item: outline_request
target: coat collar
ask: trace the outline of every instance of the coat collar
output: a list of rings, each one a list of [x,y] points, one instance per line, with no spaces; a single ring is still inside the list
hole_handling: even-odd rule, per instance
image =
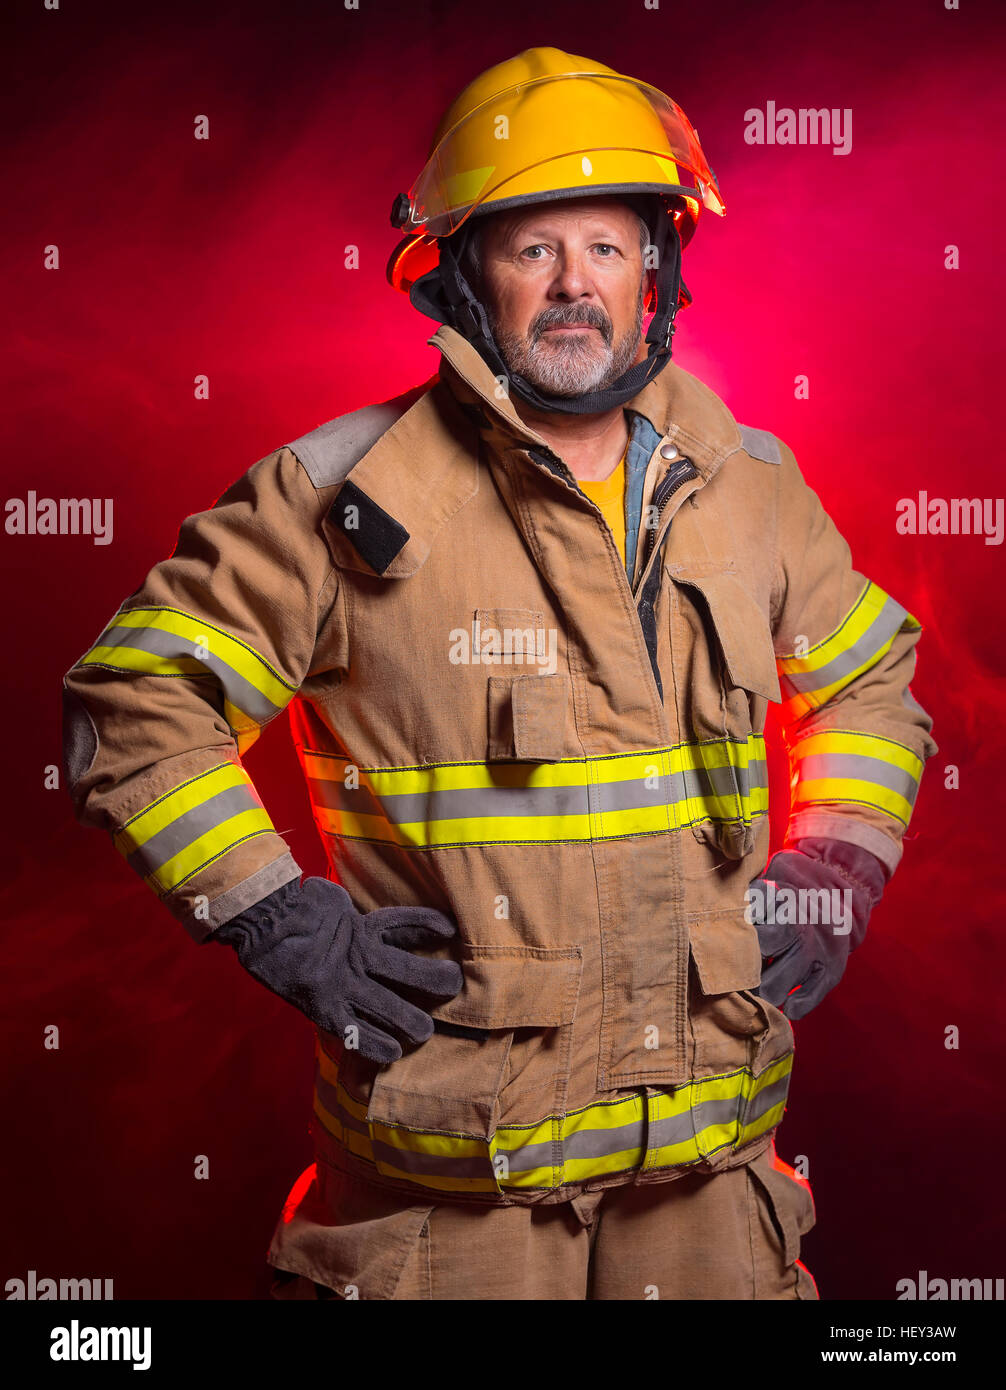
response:
[[[437,531],[478,491],[480,439],[491,452],[549,448],[547,441],[521,419],[487,364],[464,337],[448,325],[441,325],[428,342],[442,353],[440,373],[351,469],[325,517],[324,531],[340,564],[389,579],[410,576],[425,562]],[[693,462],[705,483],[741,444],[740,430],[724,403],[699,380],[672,362],[626,405],[649,419],[664,443],[672,443]]]
[[[694,464],[707,482],[727,457],[741,447],[740,429],[726,405],[703,383],[672,361],[625,406],[645,416],[661,436],[661,442],[673,442]],[[440,376],[491,444],[501,448],[548,448],[545,440],[522,421],[487,364],[469,342],[451,326],[442,324],[428,342],[442,353]]]

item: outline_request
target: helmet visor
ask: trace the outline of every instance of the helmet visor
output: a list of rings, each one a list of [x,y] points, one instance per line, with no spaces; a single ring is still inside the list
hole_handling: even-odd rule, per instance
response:
[[[465,115],[442,137],[409,193],[409,215],[401,230],[436,236],[449,235],[483,203],[534,201],[562,192],[582,191],[583,195],[626,190],[689,194],[720,215],[725,207],[695,131],[682,110],[659,90],[632,78],[589,72],[536,78],[496,94]]]

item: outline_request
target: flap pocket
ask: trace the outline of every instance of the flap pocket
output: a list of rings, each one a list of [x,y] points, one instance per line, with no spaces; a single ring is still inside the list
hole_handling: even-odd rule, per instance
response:
[[[523,1028],[563,1028],[568,1045],[580,987],[582,952],[579,946],[560,948],[466,944],[459,955],[464,979],[460,994],[430,1010],[434,1020],[448,1024],[448,1030],[437,1030],[421,1045],[379,1071],[373,1082],[367,1113],[367,1121],[404,1126],[413,1131],[413,1148],[420,1144],[415,1135],[422,1131],[489,1138],[496,1126],[504,1074],[515,1030]],[[566,1084],[567,1049],[538,1045],[537,1074],[526,1081],[544,1090],[546,1114]],[[468,1035],[451,1033],[451,1028],[471,1030]]]
[[[721,570],[704,571],[704,566],[677,565],[667,566],[667,573],[674,583],[691,587],[701,593],[709,612],[732,683],[774,702],[781,702],[781,695],[771,630],[766,613],[735,571]]]
[[[300,1194],[295,1206],[293,1191],[272,1236],[268,1254],[270,1263],[329,1287],[342,1299],[392,1300],[405,1266],[435,1205],[430,1200],[408,1207],[401,1195],[319,1163],[302,1175],[294,1191]],[[308,1189],[301,1186],[310,1173]]]
[[[491,676],[488,683],[488,755],[490,759],[509,759],[534,762],[554,762],[564,757],[567,717],[570,703],[571,683],[568,674]]]
[[[815,1224],[816,1215],[812,1194],[808,1185],[775,1165],[774,1145],[770,1144],[766,1150],[747,1165],[761,1186],[768,1200],[782,1243],[784,1263],[788,1267],[794,1264],[800,1253],[802,1235],[807,1233]]]
[[[746,989],[757,989],[761,981],[762,961],[756,927],[744,919],[744,908],[725,909],[689,918],[689,941],[702,991],[705,995],[718,995]]]
[[[430,1010],[433,1018],[451,1023],[485,1029],[512,1029],[526,1027],[557,1027],[571,1022],[575,1013],[582,961],[581,947],[551,948],[478,945],[463,948],[460,961],[464,977],[462,991],[452,999]]]

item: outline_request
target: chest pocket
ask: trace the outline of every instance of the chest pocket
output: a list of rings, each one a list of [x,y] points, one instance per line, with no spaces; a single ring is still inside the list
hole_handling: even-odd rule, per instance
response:
[[[560,760],[571,746],[571,684],[569,675],[559,668],[557,629],[547,627],[543,612],[523,609],[479,609],[475,615],[481,635],[490,634],[489,654],[497,650],[500,661],[490,665],[487,686],[487,756],[490,761],[550,762]]]
[[[679,738],[695,747],[696,789],[708,814],[694,826],[695,833],[731,859],[753,852],[756,840],[752,824],[767,813],[767,772],[761,740],[769,702],[781,699],[771,632],[765,611],[737,572],[701,563],[666,566],[670,650]]]

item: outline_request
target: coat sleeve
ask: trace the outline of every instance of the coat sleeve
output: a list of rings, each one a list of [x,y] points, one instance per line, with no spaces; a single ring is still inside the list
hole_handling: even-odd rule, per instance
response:
[[[802,837],[825,837],[848,841],[872,852],[892,875],[898,864],[926,759],[939,750],[931,736],[932,720],[910,691],[922,625],[894,598],[853,568],[849,548],[813,491],[806,485],[791,449],[781,444],[775,592],[773,596],[773,635],[782,697],[781,720],[791,768],[792,801],[785,843],[788,848]]]
[[[173,555],[154,566],[63,679],[63,753],[65,777],[79,822],[107,831],[119,852],[197,942],[206,939],[214,929],[302,872],[275,829],[240,758],[267,724],[285,708],[315,664],[319,633],[325,629],[325,666],[344,663],[337,574],[321,530],[318,493],[296,457],[285,447],[257,462],[209,508],[184,520]]]

